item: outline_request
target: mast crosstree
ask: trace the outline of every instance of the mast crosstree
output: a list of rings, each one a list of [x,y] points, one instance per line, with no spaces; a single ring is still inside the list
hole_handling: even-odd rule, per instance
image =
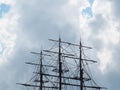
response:
[[[85,46],[82,45],[81,40],[79,44],[75,44],[63,41],[62,41],[60,37],[59,40],[48,39],[51,41],[55,43],[54,47],[48,50],[43,50],[39,53],[34,52],[30,52],[33,54],[37,54],[40,55],[40,59],[39,63],[30,62],[26,62],[26,64],[31,64],[29,65],[37,66],[38,68],[37,70],[33,72],[37,78],[34,77],[32,80],[33,81],[32,85],[31,83],[18,83],[16,84],[22,85],[28,87],[34,88],[34,90],[95,90],[106,89],[108,88],[98,86],[92,78],[92,77],[89,73],[87,69],[88,65],[89,62],[93,63],[97,63],[95,62],[97,61],[91,60],[84,58],[84,48],[88,49],[92,49],[91,47]]]

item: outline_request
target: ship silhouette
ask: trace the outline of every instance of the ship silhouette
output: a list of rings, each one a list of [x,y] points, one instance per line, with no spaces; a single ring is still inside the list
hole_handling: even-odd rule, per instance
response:
[[[107,89],[107,88],[99,86],[94,80],[89,68],[89,63],[97,63],[97,61],[91,60],[86,57],[84,50],[87,49],[93,49],[90,47],[82,45],[82,44],[81,40],[78,44],[69,43],[71,42],[62,41],[60,37],[59,38],[58,40],[48,39],[54,43],[52,47],[51,48],[46,50],[42,50],[39,52],[32,52],[30,53],[39,55],[40,59],[39,60],[38,59],[39,63],[30,62],[26,62],[26,64],[29,64],[34,66],[38,68],[34,71],[33,70],[34,75],[30,81],[31,82],[25,83],[16,83],[23,86],[24,86],[28,88],[27,90],[96,90]]]

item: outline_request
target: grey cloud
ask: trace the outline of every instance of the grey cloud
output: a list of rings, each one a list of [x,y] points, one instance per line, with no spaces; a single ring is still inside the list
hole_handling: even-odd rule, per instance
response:
[[[75,30],[74,29],[70,24],[71,23],[66,23],[66,22],[64,19],[62,22],[64,25],[62,27],[58,24],[57,23],[61,22],[62,17],[58,14],[62,14],[64,12],[61,12],[61,8],[65,3],[66,1],[63,0],[58,2],[59,1],[54,1],[50,2],[47,0],[45,1],[41,0],[42,1],[35,0],[37,1],[32,3],[30,2],[32,4],[24,4],[26,5],[22,4],[23,5],[25,6],[21,6],[21,10],[20,11],[22,16],[21,17],[19,21],[20,23],[21,35],[23,35],[23,36],[28,38],[30,40],[35,41],[33,42],[37,41],[37,42],[46,40],[51,37],[55,38],[58,37],[60,31],[62,37],[62,33],[64,38],[65,37],[70,38],[72,36],[73,38],[75,33],[73,34],[70,33]],[[66,33],[67,33],[67,35],[63,35]],[[18,3],[20,2],[22,1],[18,1]]]
[[[94,34],[96,34],[101,33],[99,32],[103,30],[104,32],[105,27],[107,23],[107,22],[103,16],[101,15],[103,14],[97,14],[99,15],[95,15],[95,19],[89,23],[89,27],[90,26],[93,33]]]
[[[52,0],[53,1],[47,0],[29,0],[29,2],[24,0],[17,0],[17,6],[15,7],[19,8],[19,13],[20,11],[21,16],[18,22],[18,27],[19,25],[17,32],[18,30],[17,36],[16,45],[14,48],[14,52],[12,53],[12,57],[9,57],[10,64],[6,66],[5,66],[1,69],[4,76],[2,75],[0,75],[0,77],[4,77],[4,78],[1,82],[0,80],[0,85],[4,84],[3,87],[0,87],[1,90],[3,89],[6,90],[21,90],[21,87],[18,86],[14,83],[21,82],[22,82],[26,80],[31,76],[30,73],[31,72],[33,68],[29,68],[31,67],[25,65],[24,62],[28,61],[34,58],[36,58],[28,53],[31,51],[35,51],[39,52],[40,49],[42,44],[45,48],[49,46],[47,39],[51,38],[58,39],[59,35],[59,31],[61,33],[61,37],[67,41],[71,41],[70,42],[74,41],[77,36],[75,36],[76,34],[76,32],[74,32],[75,28],[68,22],[63,18],[64,16],[63,12],[61,11],[61,7],[66,4],[68,0],[58,0],[60,1]],[[92,34],[91,38],[89,38],[90,42],[92,42],[95,47],[96,47],[98,51],[103,47],[102,41],[98,40],[96,37],[99,33],[99,31],[104,30],[105,24],[107,21],[101,16],[103,15],[96,15],[96,19],[93,21],[89,23],[89,25],[91,28],[93,33]],[[100,72],[97,75],[96,73],[96,78],[97,78],[101,81],[104,77],[104,80],[103,81],[108,83],[108,89],[111,90],[119,90],[119,84],[118,86],[119,80],[117,79],[119,76],[119,72],[115,72],[115,70],[113,74],[113,72],[108,73],[108,75],[104,75],[102,76]],[[115,60],[117,63],[119,59],[118,55],[119,51],[114,54],[116,60]],[[68,13],[73,15],[73,13],[75,11],[71,11],[71,14],[70,12]],[[9,75],[8,79],[11,81],[6,80],[6,77]],[[63,24],[61,27],[59,24],[59,22]],[[117,7],[116,10],[119,10]],[[112,83],[115,82],[116,80],[116,83]],[[24,90],[26,90],[25,87]],[[30,75],[29,77],[27,76]]]
[[[120,14],[119,10],[120,6],[120,1],[118,0],[111,0],[113,7],[112,5],[113,12],[113,16],[114,14],[117,21],[119,19],[120,21]]]
[[[10,63],[9,63],[4,66],[0,70],[2,74],[0,76],[1,78],[4,77],[2,81],[0,81],[0,85],[4,86],[0,88],[2,90],[2,89],[7,90],[26,90],[26,88],[22,88],[19,86],[15,84],[18,82],[26,82],[30,78],[32,74],[33,68],[25,65],[24,63],[27,61],[33,61],[33,59],[35,59],[37,60],[33,55],[29,54],[29,52],[34,51],[39,52],[41,48],[42,44],[44,49],[45,48],[49,46],[48,41],[46,41],[50,38],[58,39],[60,33],[62,38],[63,38],[70,41],[75,40],[76,36],[75,35],[74,29],[75,29],[72,25],[62,18],[62,17],[65,17],[58,14],[62,14],[62,11],[60,10],[62,6],[62,5],[66,4],[67,0],[63,0],[59,1],[53,0],[52,2],[48,0],[36,0],[32,1],[32,0],[28,1],[20,0],[15,2],[17,2],[16,8],[19,8],[19,11],[21,16],[18,21],[18,27],[16,31],[17,35],[16,44],[11,55],[8,59]],[[63,25],[61,26],[58,24],[56,23],[58,22],[62,22]]]
[[[98,14],[94,16],[94,19],[89,22],[88,25],[91,31],[91,35],[89,39],[88,37],[88,40],[91,44],[92,42],[92,44],[97,51],[101,50],[104,46],[103,41],[97,37],[100,33],[101,35],[101,32],[104,32],[106,27],[107,27],[107,23],[108,23],[102,15],[103,14]]]
[[[104,79],[106,83],[105,83],[108,89],[111,90],[119,90],[120,86],[119,87],[120,80],[119,75],[120,77],[120,72],[118,71],[112,70],[114,71],[112,71],[108,73],[107,72],[107,76],[106,74],[103,79]],[[117,66],[116,68],[118,68]]]

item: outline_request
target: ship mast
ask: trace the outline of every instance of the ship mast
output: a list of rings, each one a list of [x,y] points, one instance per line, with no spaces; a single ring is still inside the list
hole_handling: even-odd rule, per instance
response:
[[[62,68],[61,55],[61,38],[59,38],[59,51],[58,55],[59,63],[59,90],[62,90],[62,86],[61,81],[62,83],[62,77],[61,79],[62,75]]]
[[[40,53],[40,85],[39,90],[42,90],[43,83],[43,79],[42,70],[42,50]]]
[[[80,90],[83,90],[83,82],[84,84],[83,79],[83,75],[82,62],[82,45],[80,41],[80,48],[79,46],[80,52],[80,62],[79,60],[80,64]]]

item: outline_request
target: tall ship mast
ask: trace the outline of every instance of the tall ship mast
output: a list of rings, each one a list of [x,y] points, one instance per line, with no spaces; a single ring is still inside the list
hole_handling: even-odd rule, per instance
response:
[[[107,88],[97,85],[93,78],[89,68],[89,63],[97,63],[96,61],[88,59],[86,55],[85,54],[85,49],[93,49],[90,47],[82,45],[81,41],[77,44],[69,43],[71,42],[62,41],[60,37],[58,40],[48,39],[54,43],[52,47],[50,49],[46,50],[42,50],[39,52],[30,52],[33,54],[37,54],[40,58],[38,63],[32,62],[26,62],[26,64],[29,64],[37,67],[37,68],[34,72],[33,70],[34,75],[30,81],[32,82],[27,83],[16,83],[23,86],[24,86],[28,88],[28,90],[96,90],[107,89]]]

